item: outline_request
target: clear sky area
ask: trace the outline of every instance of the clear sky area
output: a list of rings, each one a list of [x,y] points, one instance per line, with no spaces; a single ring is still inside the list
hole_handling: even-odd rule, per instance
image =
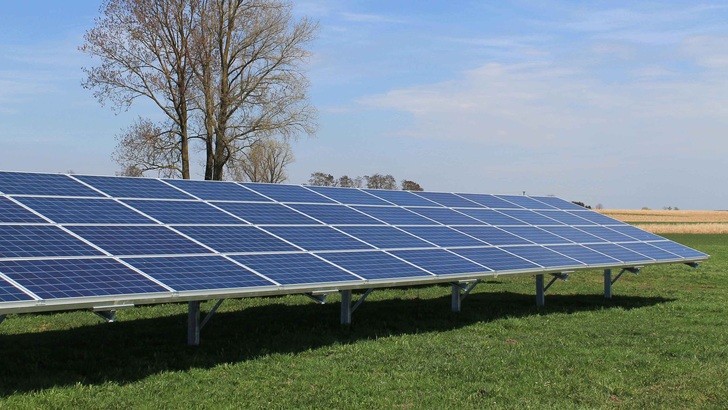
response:
[[[353,177],[381,173],[417,182],[428,191],[552,195],[610,208],[728,209],[728,3],[689,1],[392,1],[294,0],[296,14],[319,21],[320,28],[308,69],[312,102],[319,110],[319,129],[315,138],[300,138],[293,146],[296,160],[289,168],[289,183],[304,183],[314,171]],[[100,105],[89,90],[82,89],[83,68],[99,63],[77,50],[99,11],[100,1],[0,0],[0,169],[114,175],[120,168],[111,158],[118,133],[141,115],[155,117],[154,109],[145,103],[120,114]]]

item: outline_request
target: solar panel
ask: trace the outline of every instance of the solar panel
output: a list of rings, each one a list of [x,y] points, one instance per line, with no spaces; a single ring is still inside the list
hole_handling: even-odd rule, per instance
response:
[[[485,272],[490,271],[490,269],[484,267],[446,250],[440,249],[430,249],[426,250],[404,250],[390,252],[394,255],[410,262],[434,274],[441,275],[463,274]]]
[[[536,245],[532,246],[518,246],[510,247],[506,250],[520,257],[545,267],[574,266],[580,264],[580,262],[556,252],[548,248],[541,246]]]
[[[359,281],[361,279],[322,260],[313,255],[305,253],[291,253],[289,254],[264,254],[233,256],[231,258],[280,284],[285,285]]]
[[[43,174],[10,172],[0,172],[0,193],[11,195],[29,195],[62,196],[99,197],[104,195],[76,181],[65,175],[55,174]]]
[[[0,225],[0,260],[7,258],[56,257],[67,256],[87,256],[102,255],[102,253],[56,226],[38,225]]]
[[[601,244],[593,244],[583,245],[598,252],[602,253],[626,263],[646,263],[653,262],[654,259],[616,244],[606,243]]]
[[[523,238],[537,244],[542,244],[544,245],[551,244],[574,243],[569,240],[534,226],[518,226],[514,227],[503,227],[502,229],[510,233]]]
[[[359,240],[353,238],[329,226],[309,226],[305,227],[297,226],[272,226],[264,228],[265,230],[308,251],[341,250],[348,250],[371,249],[372,247]]]
[[[245,222],[206,203],[197,201],[179,201],[157,200],[124,200],[123,202],[131,206],[145,214],[163,223],[170,224],[245,224]]]
[[[507,201],[497,197],[493,195],[483,194],[474,194],[462,193],[457,195],[459,195],[465,198],[489,208],[498,209],[523,209],[522,207],[516,204]]]
[[[0,302],[11,302],[32,300],[34,299],[8,282],[0,278]]]
[[[571,226],[547,226],[540,228],[546,231],[577,243],[591,243],[606,242],[606,240]]]
[[[525,196],[502,195],[498,195],[499,198],[504,200],[518,205],[522,207],[527,209],[538,210],[555,209],[554,207],[546,203],[538,201],[529,197]]]
[[[366,214],[392,225],[437,225],[437,222],[433,221],[408,210],[403,208],[391,206],[386,207],[368,206],[355,206],[354,208]]]
[[[613,265],[621,263],[616,259],[591,249],[585,247],[581,245],[555,245],[546,247],[560,253],[588,265]]]
[[[563,223],[556,220],[535,212],[530,210],[503,210],[499,211],[506,215],[524,222],[530,225],[549,226],[559,225],[563,225]]]
[[[154,221],[111,199],[91,199],[47,197],[24,197],[17,200],[54,222],[64,224],[154,224]]]
[[[260,195],[233,182],[215,181],[181,180],[167,180],[166,182],[198,198],[205,200],[265,202],[270,200]]]
[[[483,205],[454,194],[437,192],[415,192],[416,195],[420,196],[444,206],[456,208],[456,207],[465,208],[482,208]]]
[[[243,183],[242,185],[254,191],[271,198],[276,201],[286,203],[334,203],[331,200],[310,190],[300,186],[273,184]]]
[[[648,243],[621,243],[620,246],[654,259],[659,260],[680,259],[681,257],[675,253],[669,252],[663,249]]]
[[[401,206],[442,206],[440,205],[407,191],[398,191],[382,190],[368,189],[364,191],[393,204]]]
[[[481,227],[456,227],[456,229],[487,243],[487,244],[499,246],[508,245],[513,245],[534,244],[532,242],[498,228],[490,226],[485,226]]]
[[[69,229],[88,241],[95,244],[105,251],[115,255],[162,255],[212,253],[211,251],[163,226],[146,226],[71,226]]]
[[[330,187],[308,186],[305,188],[312,190],[333,200],[342,203],[350,205],[391,205],[390,203],[368,193],[358,189],[350,188],[345,189]]]
[[[175,199],[192,199],[194,198],[170,186],[159,180],[144,178],[116,177],[90,176],[75,176],[80,180],[90,185],[112,197],[121,198],[152,198]]]
[[[390,226],[367,226],[363,227],[351,226],[341,226],[336,228],[380,249],[394,249],[413,248],[434,247],[434,245],[413,236],[403,231]]]
[[[650,242],[650,244],[659,248],[667,251],[686,259],[701,258],[705,258],[708,256],[703,253],[675,242],[669,241],[658,241],[654,242]]]
[[[406,278],[431,275],[421,269],[400,260],[382,251],[362,251],[360,252],[341,252],[320,254],[320,256],[329,261],[368,280]]]
[[[290,204],[291,208],[327,224],[334,225],[361,225],[382,224],[382,222],[370,217],[347,206],[341,205],[325,205],[303,204]]]
[[[584,207],[562,199],[555,197],[549,197],[533,196],[532,199],[533,199],[551,206],[557,209],[566,210],[584,210]]]
[[[534,269],[540,268],[540,266],[499,248],[491,248],[466,248],[453,250],[453,252],[488,268],[495,271]]]
[[[528,223],[509,216],[497,210],[483,209],[461,209],[460,212],[486,223],[493,225],[525,225]]]
[[[425,217],[445,225],[483,225],[484,223],[477,219],[473,218],[451,209],[445,208],[414,207],[406,208]]]
[[[267,225],[272,225],[281,224],[285,225],[300,224],[319,224],[321,223],[285,206],[277,203],[249,203],[227,202],[214,202],[214,205],[252,224]]]
[[[46,222],[42,218],[25,209],[21,206],[4,197],[0,197],[0,223],[41,223]]]
[[[414,226],[412,227],[402,227],[403,230],[418,237],[442,247],[456,247],[479,246],[486,245],[482,242],[472,237],[459,232],[456,230],[446,226]]]
[[[606,216],[592,211],[581,210],[579,211],[566,211],[583,219],[594,222],[595,224],[606,225],[626,225],[625,223]]]
[[[536,212],[537,213],[560,222],[564,224],[576,226],[590,225],[594,225],[594,222],[580,217],[571,213],[565,211],[557,210],[541,210]]]
[[[626,242],[635,241],[636,239],[611,229],[607,227],[599,226],[586,226],[578,228],[585,232],[603,239],[612,242]]]
[[[254,226],[179,226],[174,228],[187,235],[201,243],[221,253],[262,252],[276,252],[295,251],[299,249],[277,238]]]

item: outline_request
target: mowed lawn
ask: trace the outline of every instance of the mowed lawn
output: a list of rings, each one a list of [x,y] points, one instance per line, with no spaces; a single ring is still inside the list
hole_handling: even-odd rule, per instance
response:
[[[683,265],[649,266],[639,275],[626,274],[614,285],[614,299],[603,300],[601,271],[576,272],[568,282],[557,282],[547,293],[545,308],[535,308],[534,277],[499,277],[482,284],[464,301],[461,314],[450,313],[450,287],[440,286],[375,291],[354,314],[351,328],[338,325],[339,303],[333,296],[326,305],[316,305],[303,296],[227,300],[203,331],[201,347],[186,347],[186,305],[160,305],[119,311],[116,323],[105,324],[89,312],[11,315],[0,326],[0,409],[9,408],[372,408],[395,409],[531,408],[535,409],[604,408],[727,408],[728,397],[728,235],[673,235],[669,238],[713,255],[697,271]]]

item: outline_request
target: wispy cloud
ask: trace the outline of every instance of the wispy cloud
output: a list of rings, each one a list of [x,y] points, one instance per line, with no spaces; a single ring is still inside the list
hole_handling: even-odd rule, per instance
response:
[[[404,24],[409,22],[405,19],[385,15],[361,13],[345,12],[339,13],[344,20],[349,22],[366,23],[370,23],[379,24],[383,23],[390,24]]]

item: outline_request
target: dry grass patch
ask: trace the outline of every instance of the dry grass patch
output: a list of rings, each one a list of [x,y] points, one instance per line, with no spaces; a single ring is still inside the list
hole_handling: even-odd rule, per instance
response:
[[[684,234],[728,234],[728,223],[680,223],[676,224],[664,223],[656,224],[644,223],[638,223],[633,225],[647,231],[657,234],[671,234],[675,233]]]
[[[696,234],[728,234],[728,211],[665,210],[600,210],[601,213],[624,222],[630,223],[642,229],[658,234],[671,234],[675,233]]]

